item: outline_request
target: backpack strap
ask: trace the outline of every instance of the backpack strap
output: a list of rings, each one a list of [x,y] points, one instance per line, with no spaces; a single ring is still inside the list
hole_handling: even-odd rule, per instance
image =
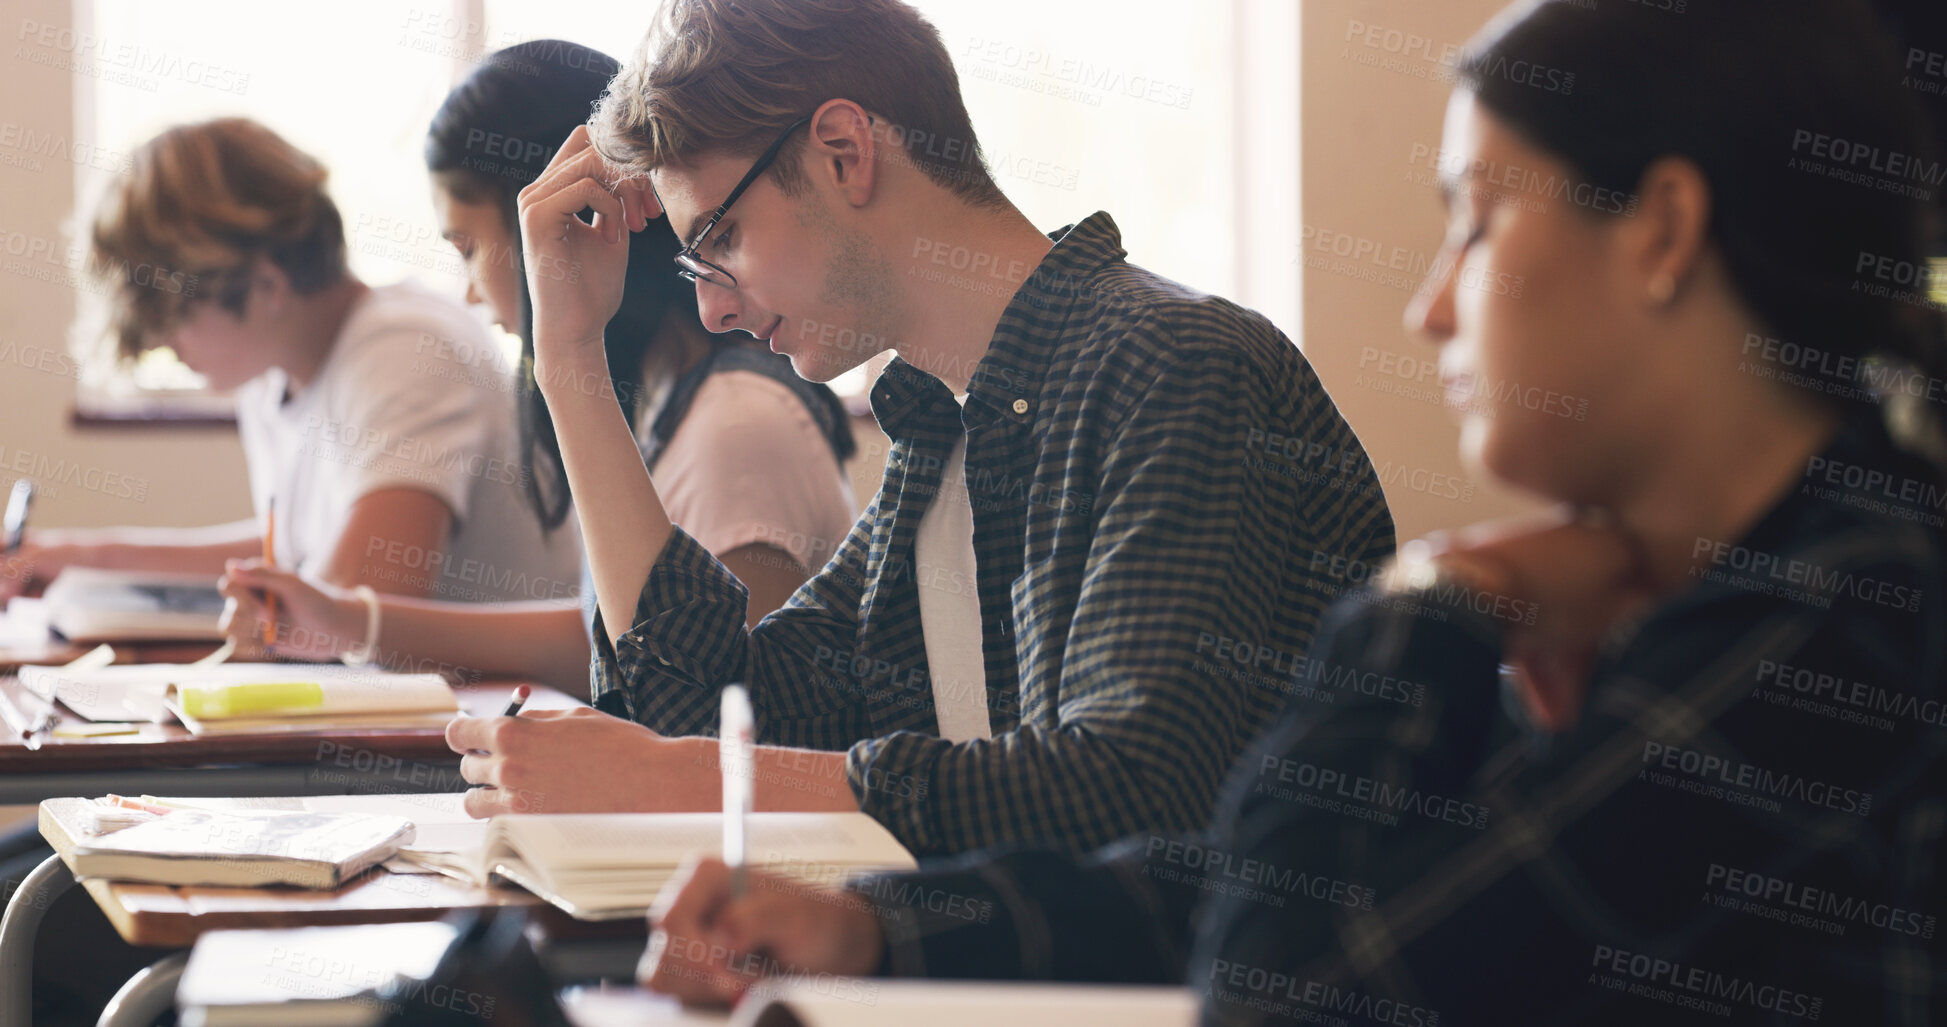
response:
[[[797,375],[788,358],[753,346],[738,344],[722,344],[714,347],[709,355],[676,380],[666,402],[653,423],[641,451],[646,466],[652,469],[692,406],[696,394],[711,375],[727,371],[742,370],[760,374],[784,385],[799,398],[842,463],[846,451],[839,441],[841,429],[849,443],[849,424],[843,420],[845,413],[828,389],[810,382]]]

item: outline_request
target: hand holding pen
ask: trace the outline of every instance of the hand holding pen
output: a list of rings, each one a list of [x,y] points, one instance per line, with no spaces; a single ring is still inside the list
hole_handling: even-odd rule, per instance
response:
[[[274,500],[267,502],[265,528],[262,545],[262,560],[264,567],[276,570],[275,551],[275,539],[276,525]],[[265,617],[262,622],[262,643],[267,649],[275,643],[277,631],[276,624],[278,616],[278,599],[275,592],[265,591],[264,596]]]
[[[36,489],[34,483],[30,479],[22,478],[15,481],[6,507],[3,525],[4,537],[0,544],[0,552],[12,553],[22,546],[28,516]]]
[[[747,885],[747,820],[754,804],[754,716],[746,690],[741,685],[731,684],[722,689],[719,742],[719,758],[723,800],[723,833],[722,856],[731,873],[730,887],[732,899],[744,897]]]
[[[532,694],[530,686],[524,684],[516,687],[511,694],[508,702],[498,716],[504,717],[517,717]],[[467,757],[480,757],[489,755],[485,750],[469,749],[462,754]],[[493,785],[480,785],[475,787],[492,789]],[[465,720],[465,716],[455,720]],[[451,730],[449,726],[449,737]]]
[[[51,570],[41,547],[25,546],[25,531],[29,513],[36,488],[31,480],[22,478],[15,481],[0,526],[0,604],[14,595],[23,594],[36,582],[42,583],[60,568],[57,560]]]

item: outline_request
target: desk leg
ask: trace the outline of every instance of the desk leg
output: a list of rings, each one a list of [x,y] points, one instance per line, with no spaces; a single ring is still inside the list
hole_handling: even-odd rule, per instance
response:
[[[75,885],[76,881],[58,856],[50,856],[26,877],[10,898],[0,924],[0,1027],[32,1027],[32,965],[38,929],[46,912],[59,896]]]
[[[165,957],[131,977],[108,1003],[98,1021],[98,1027],[152,1027],[157,1019],[173,1006],[177,986],[188,956],[187,952],[177,952]]]

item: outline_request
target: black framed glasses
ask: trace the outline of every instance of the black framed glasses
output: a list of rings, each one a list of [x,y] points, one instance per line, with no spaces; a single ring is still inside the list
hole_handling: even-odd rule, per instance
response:
[[[693,282],[704,282],[729,288],[735,288],[736,279],[730,272],[702,258],[699,254],[700,245],[736,201],[774,161],[790,134],[811,121],[811,115],[807,115],[789,124],[759,157],[750,169],[731,191],[725,201],[714,211],[689,243],[674,257],[681,275]]]

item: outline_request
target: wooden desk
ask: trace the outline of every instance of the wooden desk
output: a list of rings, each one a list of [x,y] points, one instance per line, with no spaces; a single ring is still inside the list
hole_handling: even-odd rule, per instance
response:
[[[94,738],[50,738],[36,751],[9,732],[0,735],[0,804],[22,804],[67,796],[97,796],[108,792],[247,797],[456,791],[466,787],[440,729],[319,731],[201,738],[176,725],[141,725],[137,734]],[[263,889],[188,889],[89,881],[85,886],[120,934],[135,944],[184,947],[203,931],[219,928],[352,923],[382,923],[436,919],[455,909],[504,904],[535,905],[539,902],[521,891],[469,888],[448,879],[374,871],[339,889],[326,893]],[[57,855],[19,884],[0,919],[0,1027],[28,1024],[32,946],[44,912],[73,881]],[[460,706],[474,715],[497,715],[505,706],[515,682],[457,687]],[[46,705],[11,677],[0,677],[0,692],[31,718]],[[528,708],[572,708],[583,704],[562,692],[535,686]],[[567,937],[586,936],[590,930],[548,907],[539,917]],[[639,938],[646,932],[641,922],[598,926],[618,936],[632,925]],[[640,940],[621,942],[624,951],[640,952]]]
[[[95,649],[96,643],[78,644],[51,636],[31,645],[14,645],[0,644],[0,671],[11,672],[28,665],[56,665],[66,663]],[[184,642],[180,641],[130,642],[113,642],[117,663],[190,662],[208,655],[219,646],[213,642]]]
[[[504,906],[528,908],[534,918],[539,956],[563,981],[630,976],[648,934],[641,919],[582,924],[520,889],[474,886],[439,875],[395,874],[378,867],[334,890],[155,885],[88,879],[80,882],[123,939],[138,945],[182,948],[212,930],[414,922],[438,919],[454,911]],[[41,832],[58,853],[20,885],[0,922],[0,1027],[27,1024],[33,941],[45,912],[61,892],[75,883],[68,870],[86,799],[59,798],[41,805]],[[175,969],[139,988],[141,975],[123,990],[153,991],[160,986],[172,991],[181,956],[167,957],[150,970]],[[301,798],[261,799],[253,805],[303,809]]]
[[[36,751],[10,732],[0,733],[0,805],[33,803],[61,796],[94,796],[113,792],[208,796],[260,796],[457,791],[467,787],[458,772],[458,756],[446,746],[442,729],[305,731],[199,737],[178,725],[142,724],[136,734],[86,738],[47,738]],[[477,716],[495,716],[504,708],[515,682],[456,687],[462,708]],[[12,676],[0,677],[0,694],[31,717],[46,705]],[[549,688],[534,686],[527,709],[561,709],[582,705],[578,700]]]

